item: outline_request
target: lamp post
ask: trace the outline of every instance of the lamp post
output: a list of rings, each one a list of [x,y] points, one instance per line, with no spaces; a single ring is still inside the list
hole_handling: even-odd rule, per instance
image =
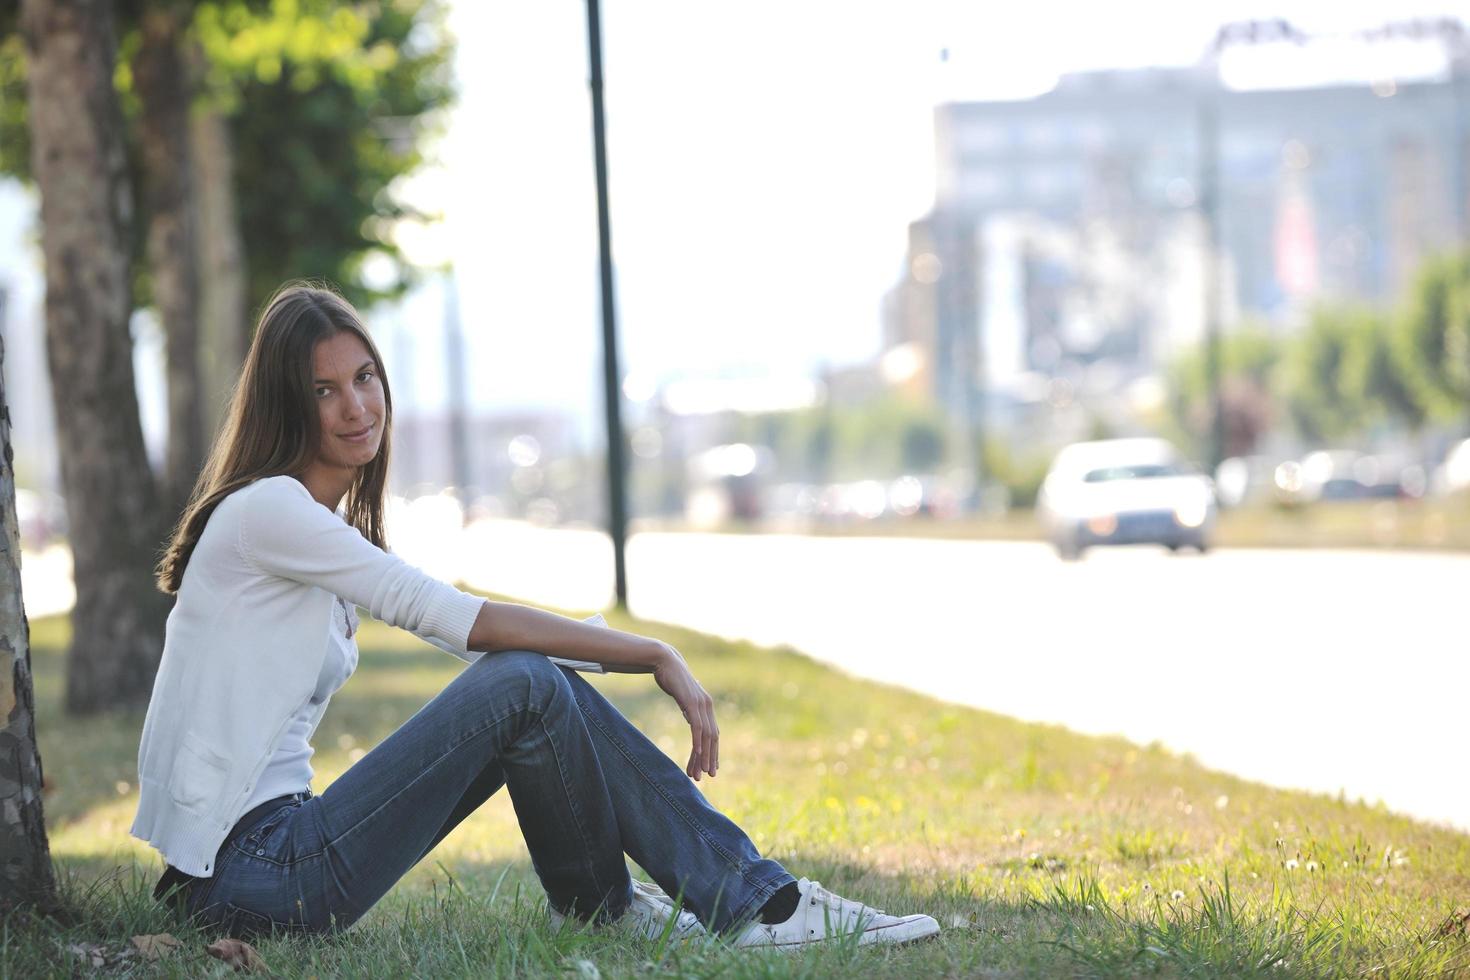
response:
[[[597,188],[605,409],[607,440],[607,467],[609,515],[609,529],[614,551],[616,604],[621,608],[627,607],[627,589],[625,555],[626,531],[626,497],[625,442],[621,417],[621,388],[617,352],[615,310],[610,237],[599,5],[598,0],[587,0],[588,31],[595,167]]]

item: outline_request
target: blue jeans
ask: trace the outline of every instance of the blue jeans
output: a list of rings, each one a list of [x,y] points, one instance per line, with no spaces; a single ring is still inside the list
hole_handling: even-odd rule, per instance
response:
[[[502,787],[507,786],[533,865],[554,909],[585,918],[613,919],[625,912],[632,893],[625,852],[671,895],[682,894],[685,906],[715,932],[749,921],[776,890],[794,879],[778,863],[762,858],[744,832],[710,805],[685,773],[580,676],[532,652],[507,652],[484,656],[466,669],[428,704],[316,797],[299,799],[267,812],[220,850],[213,877],[194,882],[186,906],[203,923],[243,937],[273,931],[327,932],[352,925],[458,824]]]

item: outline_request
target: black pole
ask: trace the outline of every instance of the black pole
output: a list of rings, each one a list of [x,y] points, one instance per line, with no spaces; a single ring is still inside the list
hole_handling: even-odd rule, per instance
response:
[[[609,513],[609,528],[614,550],[616,603],[621,608],[628,606],[625,557],[626,511],[624,438],[620,415],[621,388],[617,357],[615,312],[610,235],[599,8],[598,0],[587,0],[588,20],[588,38],[596,179],[597,183],[605,405],[607,437],[607,466]]]
[[[467,516],[471,499],[470,487],[472,480],[471,470],[469,424],[469,409],[467,392],[465,342],[460,311],[457,273],[451,268],[445,274],[445,350],[448,381],[451,473],[455,494]]]

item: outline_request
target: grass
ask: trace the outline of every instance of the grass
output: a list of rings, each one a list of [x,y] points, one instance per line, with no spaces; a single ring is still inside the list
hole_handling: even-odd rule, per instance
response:
[[[1470,904],[1470,836],[1410,820],[1363,803],[1263,787],[1211,771],[1165,750],[1015,721],[849,677],[791,651],[729,643],[671,627],[612,616],[613,625],[659,635],[680,647],[717,701],[722,731],[722,773],[704,791],[788,869],[892,911],[928,911],[946,927],[937,941],[892,951],[835,946],[787,956],[741,953],[711,944],[683,948],[595,933],[551,935],[544,926],[541,895],[504,793],[467,821],[351,931],[332,938],[262,940],[258,947],[273,974],[284,976],[626,976],[647,973],[707,977],[909,976],[1404,977],[1470,975],[1470,945],[1463,916]],[[134,760],[140,715],[76,721],[60,715],[65,622],[45,619],[32,624],[39,732],[48,781],[47,816],[68,910],[58,919],[0,921],[0,977],[222,975],[230,972],[147,898],[159,860],[126,834],[136,800]],[[442,687],[457,663],[402,633],[367,623],[359,672],[335,700],[315,739],[318,790]],[[685,750],[687,732],[675,706],[644,677],[609,677],[596,682],[671,755]],[[133,935],[165,931],[185,939],[185,949],[157,963],[119,954]],[[67,947],[96,943],[105,965],[94,970]],[[1269,718],[1241,718],[1249,737],[1269,737]],[[1435,778],[1463,778],[1453,765]]]

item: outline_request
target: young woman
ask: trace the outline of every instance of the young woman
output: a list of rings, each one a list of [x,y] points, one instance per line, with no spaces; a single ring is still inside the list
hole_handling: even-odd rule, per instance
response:
[[[928,915],[892,916],[839,896],[761,856],[740,828],[709,805],[691,781],[719,771],[719,734],[711,700],[674,647],[660,641],[462,593],[387,553],[383,521],[393,407],[381,357],[355,310],[333,291],[293,283],[278,293],[263,313],[224,427],[158,570],[161,589],[176,596],[139,750],[140,806],[131,832],[160,850],[169,866],[155,893],[208,926],[247,936],[273,931],[321,932],[349,927],[483,801],[505,785],[557,926],[570,915],[659,935],[675,912],[668,894],[682,894],[685,909],[672,926],[679,936],[719,931],[738,946],[791,947],[859,932],[861,942],[907,942],[939,931]],[[310,739],[330,699],[355,670],[358,606],[470,662],[452,683],[320,795],[311,793]],[[577,673],[548,658],[589,660],[613,670],[647,670],[689,722],[693,745],[683,772]],[[631,881],[624,854],[646,869],[658,885]]]

